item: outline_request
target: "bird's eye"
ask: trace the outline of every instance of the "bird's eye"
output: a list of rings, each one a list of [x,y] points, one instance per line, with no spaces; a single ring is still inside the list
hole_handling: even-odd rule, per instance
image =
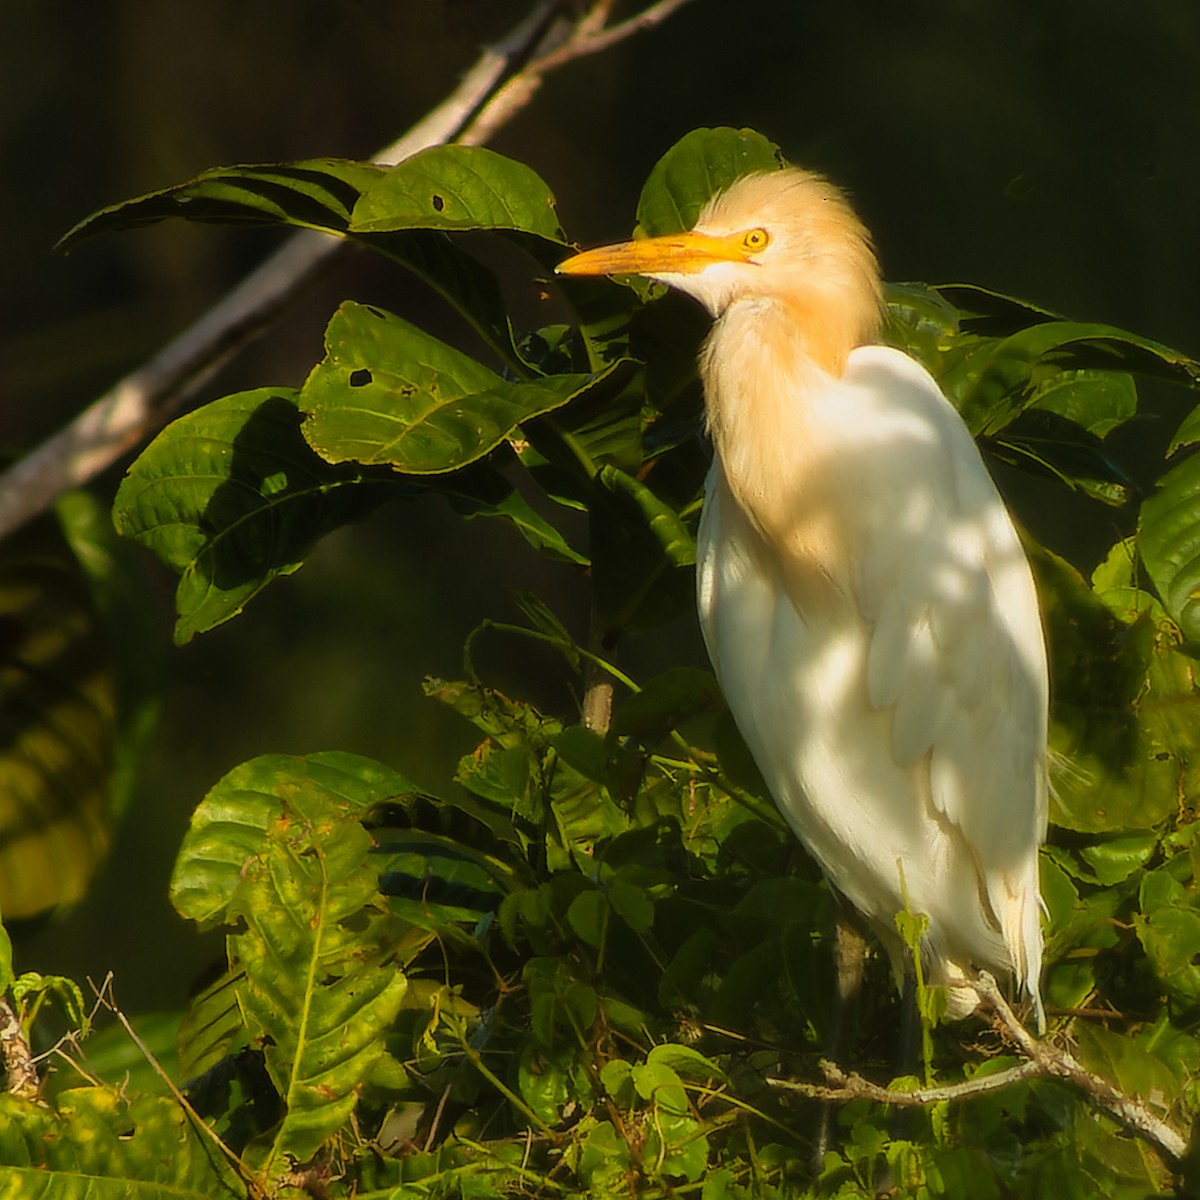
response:
[[[741,237],[741,245],[744,250],[755,252],[765,249],[770,241],[770,237],[766,230],[761,228],[756,228],[743,233]]]

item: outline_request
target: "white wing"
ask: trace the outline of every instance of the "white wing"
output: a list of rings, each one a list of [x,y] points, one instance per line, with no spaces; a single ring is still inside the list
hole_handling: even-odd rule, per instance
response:
[[[883,347],[856,349],[841,380],[795,402],[807,406],[803,436],[823,441],[798,456],[821,464],[825,528],[836,517],[836,554],[814,573],[810,537],[802,568],[786,537],[741,508],[715,464],[700,538],[699,607],[706,640],[731,708],[781,807],[838,887],[887,933],[904,899],[931,918],[929,946],[945,977],[965,961],[1014,971],[1035,996],[1041,949],[1037,893],[1037,850],[1045,829],[1046,666],[1036,596],[1020,542],[969,434],[932,379],[912,359]],[[812,492],[796,487],[801,507],[815,503]],[[822,577],[829,595],[823,603],[812,585]],[[796,512],[797,526],[811,525],[812,516]]]

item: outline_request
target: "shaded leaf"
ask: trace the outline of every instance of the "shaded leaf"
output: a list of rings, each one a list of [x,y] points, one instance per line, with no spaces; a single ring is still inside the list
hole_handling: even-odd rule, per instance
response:
[[[1191,666],[1172,644],[1170,635],[1146,619],[1127,625],[1102,604],[1067,563],[1042,551],[1034,556],[1055,684],[1050,746],[1065,762],[1056,776],[1051,798],[1051,818],[1056,824],[1090,833],[1153,828],[1175,811],[1180,788],[1187,788],[1194,772],[1195,740],[1189,719],[1194,696]]]
[[[104,639],[86,582],[50,523],[35,525],[7,544],[0,558],[0,911],[8,919],[28,916],[78,900],[108,846],[112,818],[110,790],[117,725],[113,676]]]
[[[312,159],[292,163],[221,167],[207,170],[190,181],[101,209],[77,224],[60,240],[59,248],[71,249],[83,239],[101,233],[133,228],[172,218],[231,224],[287,224],[344,232],[360,194],[384,175],[384,167],[338,159]]]
[[[602,628],[621,629],[652,626],[677,615],[691,599],[693,576],[688,568],[694,561],[695,547],[692,535],[676,512],[642,483],[614,467],[602,469],[590,509],[592,539],[593,599],[596,617]]]
[[[963,363],[942,376],[943,385],[958,401],[961,414],[974,434],[994,434],[1034,401],[1042,374],[1047,371],[1111,371],[1141,374],[1193,386],[1200,381],[1200,365],[1168,347],[1111,326],[1053,320],[1034,325],[985,346]]]
[[[169,424],[131,466],[118,491],[113,516],[118,531],[151,549],[181,576],[177,590],[176,642],[182,643],[239,613],[248,601],[277,576],[295,572],[320,536],[366,513],[396,491],[352,468],[334,468],[314,454],[301,435],[296,393],[288,389],[259,389],[224,397]]]
[[[614,735],[632,735],[649,747],[687,720],[720,704],[720,688],[711,672],[686,667],[675,667],[648,681],[641,691],[627,698],[620,706],[613,719],[612,730]]]
[[[1057,412],[1028,408],[1018,416],[993,438],[988,439],[989,449],[999,458],[1015,466],[1055,479],[1104,503],[1117,506],[1127,503],[1134,489],[1133,481],[1111,458],[1099,437]]]

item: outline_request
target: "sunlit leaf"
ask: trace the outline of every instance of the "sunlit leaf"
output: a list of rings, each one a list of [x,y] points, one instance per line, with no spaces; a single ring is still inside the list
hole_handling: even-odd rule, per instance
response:
[[[500,229],[527,232],[560,244],[565,241],[555,211],[553,193],[530,167],[483,147],[444,145],[433,147],[408,158],[386,172],[361,196],[353,212],[349,230],[357,234],[417,228],[449,230]]]
[[[752,130],[719,127],[692,131],[681,139],[659,159],[643,187],[637,210],[637,230],[639,235],[660,236],[692,228],[705,202],[715,193],[727,187],[744,174],[777,170],[782,164],[778,148],[764,136]]]
[[[509,383],[475,360],[395,316],[374,307],[345,302],[334,316],[326,330],[326,356],[305,382],[299,401],[308,414],[302,432],[321,458],[333,463],[383,464],[409,474],[449,472],[475,462],[497,446],[523,422],[564,405],[603,379],[605,374],[554,376]]]
[[[1118,371],[1068,370],[1056,374],[1034,387],[1030,407],[1057,414],[1075,423],[1101,439],[1135,415],[1138,401],[1136,386],[1131,375]]]
[[[96,1086],[71,1089],[60,1094],[53,1106],[22,1100],[7,1094],[0,1096],[0,1179],[6,1200],[51,1200],[62,1195],[71,1197],[119,1195],[143,1200],[202,1200],[213,1196],[246,1197],[249,1191],[226,1156],[218,1153],[175,1097],[146,1094],[127,1095],[125,1088]]]
[[[343,752],[325,752],[302,757],[266,755],[239,765],[221,779],[195,810],[175,865],[171,883],[171,901],[182,915],[205,926],[229,922],[229,909],[248,861],[264,852],[267,830],[282,818],[285,795],[293,805],[310,802],[320,807],[335,800],[349,812],[364,814],[373,806],[416,789],[405,777],[371,760]]]
[[[372,769],[365,780],[337,771],[332,788],[325,788],[309,775],[301,791],[282,781],[276,786],[278,813],[261,833],[261,851],[245,860],[228,905],[228,917],[241,928],[229,938],[230,955],[244,973],[235,986],[250,1034],[260,1040],[270,1076],[285,1110],[262,1169],[269,1178],[283,1171],[289,1161],[307,1161],[344,1123],[357,1102],[361,1081],[386,1050],[384,1039],[404,997],[408,978],[390,960],[399,932],[377,887],[378,872],[370,857],[371,839],[360,820],[363,782],[371,792],[379,774]]]
[[[1163,476],[1155,493],[1144,501],[1140,515],[1137,543],[1143,562],[1168,611],[1179,623],[1188,639],[1200,641],[1200,454],[1188,458]]]

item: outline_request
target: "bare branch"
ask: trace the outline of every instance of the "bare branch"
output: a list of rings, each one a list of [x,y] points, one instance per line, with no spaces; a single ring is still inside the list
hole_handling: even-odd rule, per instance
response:
[[[1109,1116],[1129,1132],[1151,1144],[1171,1167],[1179,1167],[1187,1150],[1187,1141],[1166,1122],[1153,1114],[1139,1098],[1124,1093],[1107,1080],[1083,1067],[1069,1052],[1059,1049],[1046,1040],[1036,1040],[1017,1018],[992,977],[985,972],[981,972],[975,986],[985,1006],[996,1015],[1003,1029],[1030,1061],[1039,1065],[1039,1074],[1068,1082],[1095,1107]]]
[[[0,476],[0,538],[48,508],[61,493],[88,481],[143,441],[186,405],[215,371],[270,324],[308,282],[326,267],[345,242],[330,235],[308,230],[294,235],[285,245],[147,363],[124,378],[66,426]],[[399,139],[378,153],[374,161],[390,166],[423,149],[453,141],[481,145],[531,101],[545,72],[582,55],[598,52],[643,29],[659,23],[688,0],[660,0],[641,13],[607,30],[603,28],[612,0],[595,0],[573,23],[561,18],[561,0],[537,0],[526,19],[482,54],[451,95]]]
[[[994,1014],[1002,1031],[1027,1060],[1006,1070],[949,1085],[901,1091],[878,1085],[854,1073],[846,1073],[833,1063],[824,1060],[819,1064],[827,1082],[823,1085],[769,1078],[770,1086],[797,1092],[825,1103],[864,1099],[896,1107],[926,1106],[946,1102],[956,1102],[995,1091],[1032,1078],[1058,1079],[1069,1084],[1094,1106],[1132,1134],[1152,1145],[1171,1169],[1179,1169],[1187,1150],[1187,1141],[1165,1121],[1155,1115],[1139,1098],[1126,1094],[1109,1081],[1086,1069],[1068,1052],[1034,1036],[1015,1015],[993,977],[984,971],[972,982],[984,1008]]]
[[[921,1107],[948,1102],[954,1102],[1006,1088],[1041,1073],[1039,1064],[1029,1061],[996,1073],[949,1085],[903,1090],[892,1089],[872,1082],[853,1072],[847,1073],[829,1060],[821,1060],[820,1067],[827,1082],[825,1086],[770,1077],[767,1084],[777,1088],[794,1091],[823,1102],[842,1103],[857,1099],[866,1099],[896,1107]]]

